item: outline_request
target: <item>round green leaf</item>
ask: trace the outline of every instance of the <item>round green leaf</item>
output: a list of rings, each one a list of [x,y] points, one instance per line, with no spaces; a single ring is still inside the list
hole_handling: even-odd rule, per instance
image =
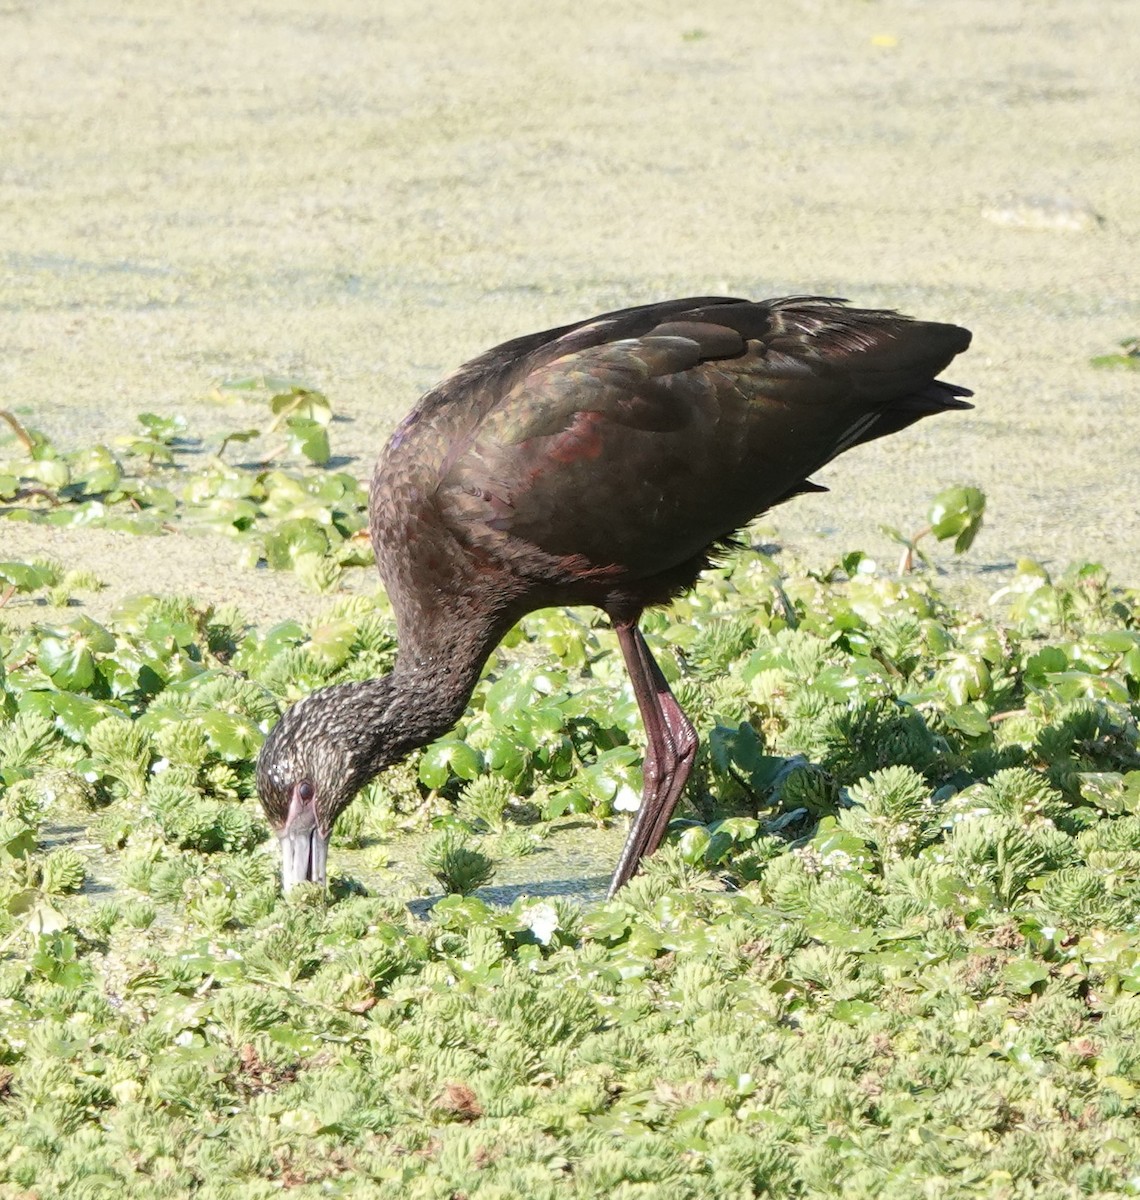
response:
[[[928,519],[933,533],[938,540],[956,539],[954,549],[956,553],[961,553],[969,548],[982,526],[985,507],[985,495],[977,487],[957,486],[943,490],[934,498],[928,511]]]
[[[477,777],[483,768],[482,755],[465,742],[454,738],[445,738],[430,745],[422,754],[419,765],[419,779],[427,787],[437,789],[444,786],[452,776],[469,781]]]
[[[81,640],[46,637],[41,640],[37,654],[37,664],[57,686],[66,691],[77,690],[82,691],[89,687],[95,678],[95,659],[90,649]]]

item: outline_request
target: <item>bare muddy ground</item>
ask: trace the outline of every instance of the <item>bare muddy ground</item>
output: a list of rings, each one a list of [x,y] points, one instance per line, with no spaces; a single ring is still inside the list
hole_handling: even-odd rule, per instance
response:
[[[0,402],[68,446],[115,437],[143,410],[184,413],[199,430],[244,426],[250,415],[203,399],[219,377],[258,371],[294,373],[323,389],[350,422],[334,427],[335,446],[363,476],[388,429],[429,383],[487,344],[603,309],[678,294],[827,293],[971,326],[977,340],[949,377],[976,390],[978,407],[848,455],[821,475],[834,494],[803,498],[775,515],[780,537],[810,559],[855,546],[893,555],[879,522],[914,527],[930,494],[952,481],[978,484],[989,494],[987,527],[964,568],[985,582],[1021,554],[1061,567],[1072,559],[1100,559],[1121,583],[1140,584],[1140,375],[1092,370],[1087,360],[1140,330],[1140,181],[1134,0],[956,0],[952,3],[797,0],[775,7],[737,0],[688,7],[660,4],[373,2],[0,0],[0,263]],[[236,600],[257,621],[312,608],[296,579],[239,569],[229,542],[39,529],[0,521],[0,558],[50,552],[113,581],[111,592],[169,590]]]

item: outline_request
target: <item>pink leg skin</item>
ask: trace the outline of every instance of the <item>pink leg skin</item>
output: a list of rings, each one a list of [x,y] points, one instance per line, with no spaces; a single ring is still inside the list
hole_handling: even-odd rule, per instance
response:
[[[647,747],[643,767],[644,786],[642,800],[612,878],[608,893],[611,898],[636,872],[642,858],[652,854],[659,846],[693,764],[698,743],[696,732],[677,702],[635,623],[615,623],[615,628],[647,735]]]

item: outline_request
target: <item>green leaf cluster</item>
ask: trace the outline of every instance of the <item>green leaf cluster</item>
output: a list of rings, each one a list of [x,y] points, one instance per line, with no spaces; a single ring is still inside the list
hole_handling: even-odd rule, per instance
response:
[[[203,456],[204,439],[190,435],[184,419],[139,414],[141,430],[114,439],[114,443],[70,452],[56,446],[40,433],[20,426],[12,448],[0,446],[0,518],[58,526],[92,526],[143,534],[209,530],[236,538],[246,561],[295,571],[310,588],[323,592],[336,590],[345,567],[365,565],[373,560],[366,533],[366,489],[350,473],[323,469],[331,458],[328,433],[333,411],[324,395],[296,382],[248,380],[223,385],[221,392],[262,396],[271,410],[265,429],[230,432],[212,455]],[[53,603],[63,604],[73,591],[97,585],[85,572],[62,572],[51,563],[0,563],[0,602],[14,594],[48,589]],[[222,457],[228,445],[246,443],[261,434],[271,440],[280,431],[286,444],[268,443],[264,460],[234,467]],[[270,466],[282,454],[304,462],[302,467]]]

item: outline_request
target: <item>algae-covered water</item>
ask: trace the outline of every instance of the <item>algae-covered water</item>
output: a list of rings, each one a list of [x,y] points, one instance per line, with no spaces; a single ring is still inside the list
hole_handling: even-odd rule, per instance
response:
[[[680,294],[821,292],[969,325],[977,338],[951,377],[977,391],[978,408],[851,454],[822,474],[835,495],[805,498],[780,513],[780,535],[809,553],[838,539],[883,554],[879,522],[905,527],[944,483],[978,484],[989,496],[987,527],[965,569],[987,573],[1026,554],[1054,565],[1099,558],[1125,584],[1139,580],[1140,413],[1134,373],[1092,370],[1088,359],[1140,330],[1140,176],[1134,152],[1138,86],[1130,0],[930,4],[799,0],[775,10],[735,0],[695,8],[655,5],[416,3],[102,3],[61,2],[0,9],[4,144],[0,176],[0,401],[66,444],[109,439],[136,411],[185,412],[196,428],[240,427],[246,415],[208,398],[219,378],[264,371],[295,375],[325,390],[347,422],[334,429],[335,448],[364,476],[384,435],[425,386],[480,349],[510,336],[612,307]],[[45,551],[92,566],[115,586],[105,599],[146,586],[240,599],[253,617],[275,617],[307,605],[296,587],[236,568],[229,545],[3,525],[1,554],[14,559]]]

